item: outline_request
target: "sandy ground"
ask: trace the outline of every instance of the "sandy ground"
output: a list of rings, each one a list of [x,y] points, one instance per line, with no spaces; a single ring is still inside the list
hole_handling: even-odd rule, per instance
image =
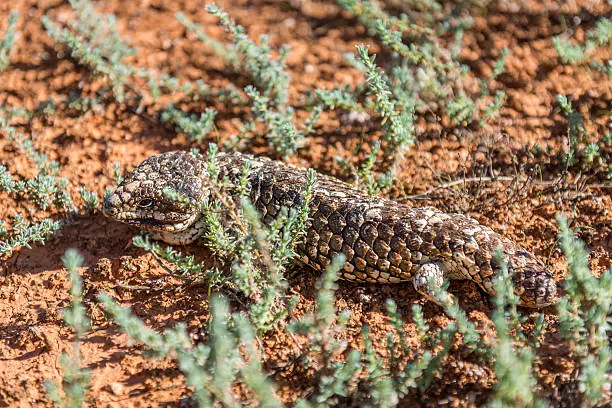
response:
[[[143,357],[143,347],[133,343],[106,319],[94,299],[103,290],[134,310],[148,325],[160,330],[184,321],[194,335],[203,334],[209,318],[206,287],[186,287],[169,277],[151,256],[130,244],[137,231],[106,219],[99,213],[83,213],[72,218],[66,227],[45,245],[21,249],[0,264],[0,406],[30,407],[48,405],[43,382],[60,378],[58,355],[71,347],[72,334],[62,321],[61,310],[69,304],[68,281],[59,257],[69,248],[77,248],[84,257],[85,298],[94,327],[81,344],[85,362],[92,371],[91,405],[101,407],[179,406],[189,393],[175,364]],[[556,93],[567,94],[575,103],[592,133],[604,131],[612,97],[612,85],[608,78],[585,67],[560,65],[551,41],[579,16],[584,27],[591,28],[597,17],[611,13],[606,2],[542,2],[524,0],[521,7],[493,6],[476,18],[473,26],[466,34],[462,59],[478,75],[487,76],[502,47],[510,48],[506,71],[493,85],[509,96],[497,124],[479,131],[453,130],[442,120],[425,115],[418,118],[418,140],[401,163],[397,185],[386,195],[395,198],[418,194],[447,181],[483,175],[492,167],[497,174],[556,181],[562,170],[555,157],[533,152],[534,145],[560,150],[567,139],[567,122],[557,110]],[[573,170],[564,182],[552,184],[529,183],[519,188],[508,182],[473,183],[436,191],[413,203],[468,214],[536,253],[561,280],[565,273],[564,261],[556,241],[555,213],[567,214],[589,249],[591,267],[597,275],[611,266],[612,222],[610,189],[594,187],[604,181],[601,175]],[[82,184],[102,195],[105,187],[113,185],[112,162],[119,162],[128,170],[153,153],[191,147],[184,136],[111,102],[100,111],[78,115],[65,108],[52,117],[37,118],[21,127],[50,158],[59,161],[62,172],[76,188]],[[269,32],[271,45],[291,45],[288,68],[292,76],[290,102],[299,106],[305,90],[360,82],[363,76],[342,57],[360,43],[373,43],[363,26],[331,2],[296,1],[232,0],[220,3],[254,37]],[[129,62],[192,80],[201,79],[212,85],[248,85],[245,75],[229,74],[222,61],[191,36],[173,17],[180,10],[193,20],[210,27],[209,33],[222,40],[224,35],[198,0],[162,0],[120,1],[99,1],[100,10],[116,14],[120,31],[139,49]],[[57,19],[70,18],[69,7],[59,1],[20,1],[0,4],[0,21],[14,8],[21,12],[19,39],[11,67],[0,75],[0,104],[31,109],[50,98],[57,100],[71,93],[92,96],[100,85],[85,69],[62,57],[63,49],[53,45],[40,24],[40,17],[47,13]],[[368,324],[379,355],[385,355],[385,336],[391,327],[383,311],[386,298],[394,298],[406,321],[411,322],[411,304],[421,304],[432,330],[449,322],[438,307],[420,298],[410,285],[360,287],[344,282],[338,292],[337,308],[352,312],[345,338],[350,346],[361,347],[361,325]],[[476,406],[486,401],[496,380],[490,367],[475,358],[455,350],[444,364],[443,371],[426,393],[412,395],[405,405],[419,401],[423,406]],[[369,143],[381,135],[369,125],[345,124],[338,113],[324,113],[315,133],[291,162],[343,178],[334,157],[355,160],[351,151],[363,141]],[[572,368],[567,346],[555,328],[555,311],[544,310],[550,326],[543,335],[538,372],[544,393],[554,406],[568,406],[564,397]],[[450,288],[481,332],[492,333],[491,306],[486,296],[471,282],[454,282]],[[211,106],[220,113],[208,141],[224,142],[238,127],[247,110],[209,101],[187,106],[197,112]],[[266,368],[272,370],[295,357],[299,350],[293,339],[280,330],[264,335]],[[274,379],[284,400],[291,403],[311,385],[312,374],[292,369],[279,371]],[[295,316],[313,310],[315,271],[295,269],[289,279],[290,290],[301,298]],[[17,174],[32,175],[31,164],[0,138],[0,161]],[[0,191],[0,218],[31,210],[29,206]],[[145,285],[164,277],[166,291],[129,291],[120,285]],[[276,156],[263,140],[250,147],[250,152]],[[413,323],[406,323],[406,334],[420,348]],[[191,245],[188,251],[206,259],[208,251]],[[380,54],[381,65],[388,56],[374,43],[371,50]],[[599,59],[611,57],[604,49],[595,55]],[[305,118],[307,113],[298,109],[297,118]],[[534,326],[531,317],[524,328]],[[579,27],[575,38],[583,38]]]

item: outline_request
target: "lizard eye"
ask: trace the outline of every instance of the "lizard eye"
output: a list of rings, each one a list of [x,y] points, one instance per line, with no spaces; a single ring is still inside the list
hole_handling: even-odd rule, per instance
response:
[[[154,200],[149,198],[144,198],[146,199],[142,199],[138,204],[138,205],[141,209],[145,209],[149,208],[154,205]]]

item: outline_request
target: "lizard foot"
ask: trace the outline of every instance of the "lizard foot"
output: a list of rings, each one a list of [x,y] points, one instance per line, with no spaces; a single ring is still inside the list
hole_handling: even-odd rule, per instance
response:
[[[445,282],[445,268],[441,263],[435,262],[425,263],[419,266],[413,278],[413,283],[415,290],[421,294],[426,298],[441,306],[447,304],[456,302],[455,297],[444,290]]]

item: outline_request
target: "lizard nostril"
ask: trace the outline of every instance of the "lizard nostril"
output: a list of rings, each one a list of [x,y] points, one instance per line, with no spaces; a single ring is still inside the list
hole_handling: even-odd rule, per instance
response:
[[[103,214],[107,216],[112,216],[116,214],[121,204],[120,198],[115,194],[110,195],[105,201],[104,199],[103,208]]]

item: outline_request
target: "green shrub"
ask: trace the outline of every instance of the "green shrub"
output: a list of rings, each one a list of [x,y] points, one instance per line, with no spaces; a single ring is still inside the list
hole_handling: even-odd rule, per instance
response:
[[[10,56],[15,42],[17,37],[16,26],[17,21],[19,17],[19,13],[13,10],[9,15],[7,21],[4,36],[0,41],[0,72],[4,70],[9,66],[10,62]]]
[[[492,318],[497,334],[491,353],[494,360],[494,369],[497,380],[494,396],[488,406],[492,407],[542,407],[546,406],[536,397],[535,392],[537,385],[533,369],[533,361],[535,352],[526,341],[522,331],[522,324],[525,320],[518,312],[519,296],[515,294],[507,263],[503,259],[501,249],[496,254],[497,261],[501,266],[499,275],[495,278],[493,284],[496,294],[494,298],[495,306]],[[516,346],[517,341],[521,346]]]
[[[206,6],[207,11],[218,18],[219,22],[232,37],[234,50],[222,54],[231,63],[235,61],[236,53],[240,55],[242,65],[255,82],[263,91],[264,96],[273,101],[274,108],[282,109],[287,102],[290,77],[285,70],[285,60],[288,54],[289,47],[282,47],[279,58],[273,58],[270,54],[271,50],[265,36],[260,37],[260,45],[256,45],[246,34],[244,28],[236,23],[226,12],[213,3]]]
[[[578,165],[584,169],[589,169],[603,173],[605,178],[612,179],[612,133],[608,132],[598,137],[594,137],[588,134],[584,127],[582,115],[573,109],[571,101],[564,95],[557,95],[557,100],[563,113],[567,118],[569,123],[568,136],[568,151],[563,153],[563,157],[566,167],[576,166]]]
[[[553,39],[553,44],[563,63],[576,64],[584,62],[597,48],[609,44],[612,40],[612,20],[602,17],[596,23],[595,29],[586,32],[585,36],[586,40],[584,44],[572,44],[569,39],[563,36],[558,36]]]
[[[75,209],[68,190],[69,184],[67,179],[59,175],[59,166],[57,162],[49,160],[47,156],[36,149],[31,141],[9,124],[9,119],[0,116],[0,128],[9,144],[28,157],[37,169],[37,174],[31,178],[21,178],[12,174],[6,166],[0,164],[0,188],[16,199],[22,200],[26,206],[32,206],[41,210],[48,210],[55,208],[65,215]],[[15,249],[24,246],[29,248],[32,243],[43,243],[62,227],[63,221],[50,219],[35,220],[18,213],[12,219],[9,230],[4,220],[2,239],[0,243],[0,256],[11,256]]]
[[[47,33],[54,41],[67,47],[72,58],[87,68],[104,81],[105,85],[110,88],[113,96],[118,102],[139,105],[132,110],[140,114],[144,110],[143,101],[147,95],[155,102],[162,93],[182,93],[184,97],[196,100],[214,98],[241,103],[242,96],[232,86],[215,92],[200,80],[195,82],[181,81],[167,74],[159,75],[147,69],[134,67],[125,62],[125,58],[135,53],[135,49],[129,46],[127,41],[122,39],[116,28],[114,15],[98,14],[89,0],[71,0],[70,3],[76,16],[67,28],[44,16],[42,21]],[[214,125],[213,121],[216,113],[213,109],[208,109],[198,119],[176,109],[171,104],[158,111],[158,121],[173,123],[178,131],[186,133],[187,137],[196,142],[201,142]],[[147,80],[147,88],[142,88],[134,85],[139,77]]]
[[[368,51],[369,47],[365,46],[357,46],[357,50],[358,58],[365,67],[366,71],[366,80],[369,88],[374,97],[374,110],[381,115],[383,127],[383,141],[387,143],[384,147],[388,153],[396,154],[401,158],[404,152],[414,141],[414,116],[412,111],[408,110],[397,112],[395,103],[392,99],[388,83],[388,79],[383,76],[374,63],[375,56],[369,56]]]
[[[610,319],[610,312],[612,308],[612,268],[605,272],[599,278],[595,278],[589,268],[588,256],[583,243],[575,238],[565,218],[558,216],[557,220],[561,228],[559,235],[561,247],[567,259],[568,274],[563,285],[567,295],[561,299],[557,307],[559,318],[559,331],[568,342],[575,364],[575,374],[578,384],[578,390],[585,404],[594,405],[602,399],[604,386],[609,384],[608,378],[612,357],[612,352],[608,333],[612,330],[612,323]]]
[[[78,268],[82,267],[83,257],[75,249],[68,249],[62,258],[65,267],[68,271],[71,283],[70,293],[71,297],[71,307],[64,310],[64,322],[74,330],[75,336],[73,341],[72,355],[63,352],[60,358],[60,365],[62,369],[62,380],[57,383],[48,381],[46,385],[48,396],[57,407],[66,408],[81,408],[86,404],[89,387],[90,371],[82,366],[82,358],[79,345],[80,340],[89,329],[90,323],[82,303],[82,280],[78,273]]]
[[[494,110],[499,110],[503,98],[491,93],[489,85],[503,70],[508,50],[503,50],[493,68],[493,73],[487,81],[481,80],[477,91],[468,89],[465,85],[467,69],[459,59],[464,31],[472,24],[472,18],[466,15],[475,7],[481,8],[485,5],[460,2],[443,8],[436,2],[419,2],[418,6],[411,7],[403,4],[399,7],[408,11],[396,17],[383,10],[376,0],[336,0],[339,5],[356,16],[361,24],[367,27],[369,33],[377,38],[391,53],[391,62],[388,69],[389,77],[385,80],[390,86],[391,96],[397,106],[398,114],[412,115],[412,110],[420,113],[433,110],[448,115],[456,125],[467,126],[473,123],[481,125],[495,118]],[[443,34],[454,33],[454,44],[445,45],[441,39]],[[369,76],[371,69],[366,66],[355,65]],[[420,13],[421,7],[429,12]]]
[[[206,111],[200,115],[199,120],[193,115],[188,114],[170,104],[161,114],[160,117],[162,122],[174,124],[177,132],[182,132],[191,140],[200,143],[204,141],[206,136],[214,127],[214,119],[217,112],[213,109],[206,109]]]

